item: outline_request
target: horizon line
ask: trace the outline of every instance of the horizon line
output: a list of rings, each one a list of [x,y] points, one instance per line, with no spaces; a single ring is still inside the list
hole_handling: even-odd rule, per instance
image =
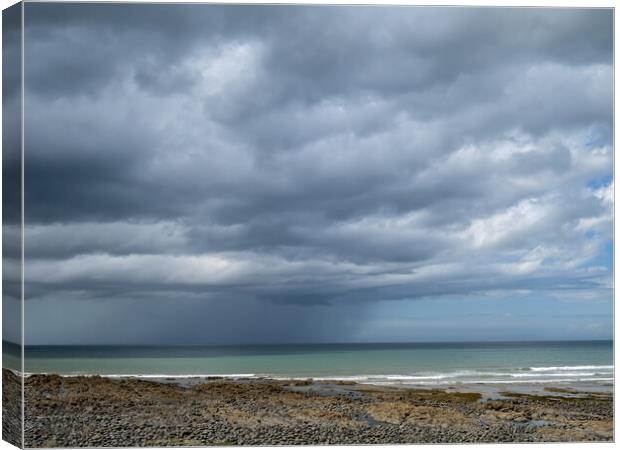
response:
[[[234,347],[271,346],[336,345],[401,345],[424,344],[466,344],[519,343],[547,343],[590,342],[614,342],[613,336],[612,338],[584,339],[538,339],[516,340],[472,340],[450,341],[404,341],[346,342],[292,342],[288,343],[280,342],[250,343],[214,344],[203,343],[189,344],[154,344],[138,343],[116,344],[105,343],[91,344],[24,344],[18,343],[8,340],[2,340],[2,344],[27,347]]]

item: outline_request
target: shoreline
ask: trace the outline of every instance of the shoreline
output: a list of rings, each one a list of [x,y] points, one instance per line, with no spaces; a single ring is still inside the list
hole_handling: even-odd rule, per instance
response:
[[[66,379],[77,378],[103,378],[113,380],[132,380],[177,385],[184,388],[189,388],[209,383],[272,383],[288,385],[311,385],[315,391],[320,393],[323,386],[354,386],[359,390],[370,389],[436,390],[458,393],[479,393],[482,401],[508,398],[504,393],[512,393],[522,395],[544,395],[554,391],[558,396],[573,397],[581,397],[589,395],[614,395],[614,378],[561,379],[547,380],[491,380],[469,381],[444,380],[440,381],[402,381],[358,380],[365,377],[290,377],[250,374],[200,375],[189,374],[185,375],[157,374],[103,374],[81,373],[64,374],[52,373],[26,373],[25,378],[40,376],[62,377]],[[21,372],[11,369],[4,369],[18,376]],[[369,376],[374,379],[379,376]]]
[[[355,386],[359,391],[369,387],[373,389],[432,390],[459,393],[477,393],[481,395],[481,401],[507,399],[506,392],[522,395],[546,395],[550,392],[567,397],[581,397],[589,395],[614,395],[614,378],[573,379],[543,380],[525,380],[443,381],[409,382],[387,381],[361,381],[353,380],[349,377],[278,377],[266,375],[244,374],[212,375],[129,374],[85,374],[28,373],[24,374],[25,379],[35,376],[55,376],[67,379],[74,378],[103,378],[113,380],[132,380],[177,385],[184,388],[189,388],[209,383],[270,383],[294,385],[307,383],[313,386],[312,390],[320,394],[323,386]],[[10,371],[18,377],[20,372],[12,369],[2,369]]]
[[[147,380],[176,379],[186,379],[207,380],[216,379],[237,380],[241,379],[256,380],[289,381],[303,381],[310,380],[318,382],[351,382],[360,384],[418,386],[437,386],[461,384],[533,384],[568,383],[583,384],[596,383],[613,385],[614,377],[590,376],[586,373],[583,378],[550,378],[561,376],[556,374],[550,375],[548,379],[543,376],[539,379],[535,379],[536,374],[526,374],[533,378],[497,379],[487,379],[473,380],[447,376],[421,375],[372,375],[294,376],[271,374],[238,373],[224,374],[174,374],[126,373],[104,373],[82,372],[63,373],[53,372],[24,372],[23,377],[42,375],[68,377],[101,377],[115,379],[143,379]],[[21,376],[21,370],[6,367],[2,369],[12,372],[17,376]],[[505,376],[523,377],[523,374]]]
[[[186,446],[253,445],[383,444],[469,442],[575,442],[588,441],[607,442],[613,440],[613,385],[602,385],[598,391],[547,382],[535,392],[524,391],[524,385],[497,385],[465,384],[457,386],[381,386],[344,381],[304,380],[278,380],[263,378],[185,378],[173,377],[154,379],[43,375],[25,377],[26,397],[26,447]],[[5,383],[21,381],[10,371],[4,369]]]

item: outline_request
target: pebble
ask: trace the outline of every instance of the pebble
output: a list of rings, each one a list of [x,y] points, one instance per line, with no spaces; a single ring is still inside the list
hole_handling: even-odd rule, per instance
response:
[[[354,394],[323,395],[319,389],[301,393],[285,389],[275,381],[233,382],[222,380],[210,380],[190,387],[137,380],[113,380],[97,377],[74,379],[37,375],[28,378],[26,384],[26,447],[144,446],[253,445],[390,444],[488,442],[546,442],[552,440],[577,440],[612,441],[613,434],[583,428],[575,435],[570,434],[579,419],[612,423],[612,399],[548,401],[526,397],[489,402],[438,400],[431,395],[413,400],[401,390],[370,393],[361,389]],[[395,410],[418,407],[426,408],[424,415],[416,416],[414,408],[396,422],[373,415],[371,408],[382,403],[399,405]],[[10,436],[17,424],[7,420],[3,424],[3,436]],[[391,417],[392,411],[386,406],[385,414]],[[352,392],[356,387],[348,384],[347,389]],[[542,434],[543,429],[557,432]]]

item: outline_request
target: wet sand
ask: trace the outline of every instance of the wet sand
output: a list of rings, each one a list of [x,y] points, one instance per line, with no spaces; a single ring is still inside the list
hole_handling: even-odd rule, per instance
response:
[[[611,441],[613,437],[613,407],[611,386],[581,386],[467,385],[430,389],[417,386],[397,387],[367,385],[344,382],[254,379],[167,379],[163,380],[117,379],[97,377],[62,377],[54,375],[33,375],[26,378],[26,447],[186,446],[433,443],[494,442],[552,442]],[[19,382],[19,378],[5,370],[5,382]]]

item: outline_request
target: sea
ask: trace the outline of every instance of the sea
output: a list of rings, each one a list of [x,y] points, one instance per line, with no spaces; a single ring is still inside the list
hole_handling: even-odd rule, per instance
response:
[[[374,343],[356,344],[306,344],[219,346],[26,346],[24,373],[54,373],[64,375],[102,375],[114,377],[138,376],[146,378],[212,376],[223,376],[235,378],[262,377],[289,379],[344,380],[382,385],[413,384],[435,385],[465,383],[530,383],[613,382],[613,341],[555,341],[547,342]],[[3,367],[20,370],[20,346],[3,342]]]

